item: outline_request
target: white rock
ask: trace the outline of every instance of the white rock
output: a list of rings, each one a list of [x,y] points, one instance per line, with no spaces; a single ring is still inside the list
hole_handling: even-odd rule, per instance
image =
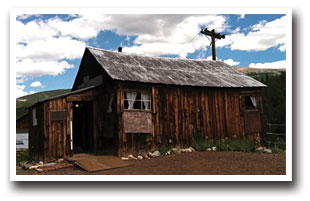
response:
[[[161,155],[159,151],[157,150],[152,153],[150,151],[149,155],[152,157],[159,157]]]
[[[65,161],[64,160],[63,158],[59,158],[57,161],[57,163],[61,163]]]
[[[139,160],[142,160],[143,158],[143,156],[137,156],[138,161]]]
[[[212,147],[212,151],[216,151],[216,147]]]
[[[29,169],[36,169],[40,166],[36,165],[32,165],[34,166],[30,166]]]
[[[174,152],[178,152],[180,150],[177,148],[172,148],[173,153]]]
[[[263,152],[266,153],[272,153],[272,150],[270,149],[265,148]]]
[[[126,157],[121,157],[121,160],[130,160]]]
[[[137,158],[132,155],[128,155],[128,159],[135,160],[137,160]]]
[[[41,161],[37,164],[42,165],[44,164],[43,161]]]
[[[190,147],[188,148],[192,150],[192,152],[193,152],[197,151],[192,147]]]
[[[257,151],[261,151],[259,152],[264,151],[265,147],[259,147],[255,150]]]
[[[210,148],[208,148],[207,151],[212,151],[212,149]]]

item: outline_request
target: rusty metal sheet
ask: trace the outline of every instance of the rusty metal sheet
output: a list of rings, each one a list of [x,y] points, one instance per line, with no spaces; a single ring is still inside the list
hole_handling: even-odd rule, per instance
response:
[[[152,113],[148,112],[132,111],[128,111],[123,113],[124,128],[124,132],[127,133],[152,133]]]

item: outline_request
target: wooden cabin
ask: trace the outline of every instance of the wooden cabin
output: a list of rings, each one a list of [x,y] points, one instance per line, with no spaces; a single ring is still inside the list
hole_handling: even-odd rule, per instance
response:
[[[161,146],[180,147],[186,147],[190,146],[194,137],[199,136],[213,140],[236,136],[241,139],[246,138],[253,139],[262,134],[262,89],[265,85],[220,61],[178,59],[154,57],[111,51],[88,47],[85,51],[71,92],[60,96],[40,101],[29,108],[29,142],[30,154],[33,160],[51,161],[61,157],[67,157],[77,153],[110,154],[120,156],[139,155]]]

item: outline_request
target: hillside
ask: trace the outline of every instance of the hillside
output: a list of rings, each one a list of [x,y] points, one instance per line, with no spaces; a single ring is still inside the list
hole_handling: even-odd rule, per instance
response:
[[[47,98],[63,94],[71,91],[71,89],[60,89],[58,90],[53,90],[35,93],[36,94],[32,94],[17,98],[16,101],[16,117],[17,119],[27,113],[27,112],[26,108],[39,101]]]

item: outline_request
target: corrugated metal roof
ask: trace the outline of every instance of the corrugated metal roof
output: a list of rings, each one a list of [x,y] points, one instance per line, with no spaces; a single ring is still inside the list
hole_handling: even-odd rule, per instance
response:
[[[124,81],[134,81],[146,83],[156,83],[172,85],[194,86],[211,87],[264,87],[267,86],[235,69],[226,63],[219,61],[201,60],[181,59],[153,57],[128,53],[111,51],[89,47],[86,47],[96,59],[98,62],[111,77],[112,79]]]

